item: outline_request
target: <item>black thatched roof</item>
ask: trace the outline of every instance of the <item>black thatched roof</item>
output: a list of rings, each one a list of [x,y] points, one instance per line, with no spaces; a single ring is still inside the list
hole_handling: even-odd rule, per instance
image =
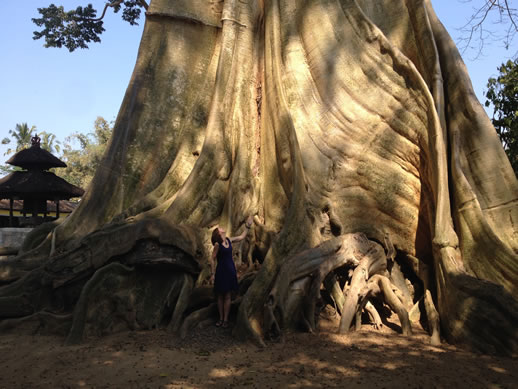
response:
[[[76,186],[69,183],[63,179],[50,172],[34,170],[28,171],[16,171],[0,179],[0,199],[13,198],[36,198],[54,200],[68,199],[74,197],[80,197],[84,194],[84,190]]]
[[[65,163],[47,151],[41,148],[38,143],[34,143],[31,147],[20,151],[10,158],[7,163],[14,166],[18,166],[25,169],[34,169],[47,170],[53,167],[68,167]]]

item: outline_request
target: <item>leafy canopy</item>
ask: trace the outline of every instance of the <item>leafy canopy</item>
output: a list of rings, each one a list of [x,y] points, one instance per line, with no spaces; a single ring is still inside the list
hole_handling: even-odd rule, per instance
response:
[[[90,4],[84,7],[78,6],[75,10],[65,11],[63,6],[58,6],[51,4],[45,8],[38,8],[41,17],[31,19],[39,27],[44,27],[39,31],[34,31],[33,40],[45,38],[45,48],[54,47],[58,48],[65,47],[71,52],[78,48],[87,49],[90,42],[101,42],[100,36],[105,30],[103,26],[103,19],[108,8],[112,8],[113,12],[118,13],[122,8],[122,19],[133,25],[138,25],[137,21],[140,17],[142,8],[147,9],[147,3],[143,0],[109,0],[105,5],[104,9],[100,17],[97,17],[97,10]]]
[[[485,104],[487,108],[492,104],[494,108],[492,121],[499,136],[513,168],[518,176],[518,59],[514,60],[509,60],[498,68],[500,75],[495,78],[490,78],[487,85],[486,100]]]

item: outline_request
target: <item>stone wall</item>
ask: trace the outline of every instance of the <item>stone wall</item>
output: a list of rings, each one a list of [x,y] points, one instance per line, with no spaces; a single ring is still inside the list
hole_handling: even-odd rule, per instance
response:
[[[25,237],[33,228],[0,228],[0,248],[19,248],[22,244]]]

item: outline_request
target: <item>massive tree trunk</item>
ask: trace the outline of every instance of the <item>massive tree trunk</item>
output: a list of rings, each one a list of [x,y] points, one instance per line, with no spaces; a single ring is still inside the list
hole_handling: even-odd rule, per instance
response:
[[[206,270],[209,231],[219,224],[233,234],[240,233],[247,215],[254,215],[254,226],[242,256],[262,262],[259,271],[243,278],[234,334],[261,342],[265,337],[281,335],[284,327],[300,325],[314,331],[321,288],[343,316],[338,331],[349,332],[355,316],[358,327],[362,308],[380,325],[376,304],[385,303],[399,315],[403,334],[410,334],[420,307],[437,344],[439,327],[445,339],[481,350],[514,353],[518,350],[518,184],[495,131],[476,98],[457,49],[435,15],[429,0],[174,0],[151,1],[135,69],[119,113],[105,157],[77,211],[47,235],[35,233],[18,257],[1,265],[0,313],[3,327],[51,317],[54,323],[69,323],[68,341],[75,342],[90,332],[102,333],[124,328],[148,328],[164,324],[176,332],[208,319],[214,310]]]

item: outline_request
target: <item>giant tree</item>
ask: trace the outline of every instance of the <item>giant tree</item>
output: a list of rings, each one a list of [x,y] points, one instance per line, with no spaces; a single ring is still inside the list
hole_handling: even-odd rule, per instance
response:
[[[437,343],[440,329],[446,339],[485,351],[516,352],[518,344],[517,182],[491,122],[478,102],[457,49],[427,1],[351,0],[227,0],[223,1],[153,0],[149,5],[137,62],[103,159],[79,208],[56,228],[42,227],[27,239],[19,256],[3,264],[0,309],[4,327],[31,320],[68,330],[68,342],[79,341],[85,333],[167,325],[172,331],[183,331],[210,317],[213,307],[206,283],[208,235],[213,227],[221,224],[231,233],[240,233],[247,215],[254,215],[253,235],[241,252],[245,263],[254,258],[263,263],[257,273],[250,272],[242,279],[234,335],[261,341],[294,325],[314,330],[322,301],[333,301],[342,317],[338,330],[343,333],[355,328],[365,309],[379,325],[380,304],[385,303],[399,315],[403,334],[410,334],[416,323],[411,320],[419,307]]]

